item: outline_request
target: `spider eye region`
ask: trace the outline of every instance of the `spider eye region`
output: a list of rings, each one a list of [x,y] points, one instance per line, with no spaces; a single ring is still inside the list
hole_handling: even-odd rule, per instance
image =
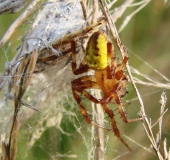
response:
[[[96,70],[102,70],[106,68],[108,64],[107,55],[107,42],[108,42],[107,38],[107,34],[105,32],[99,31],[98,32],[94,32],[90,38],[89,39],[88,44],[87,42],[86,53],[85,58],[88,66],[93,69]]]

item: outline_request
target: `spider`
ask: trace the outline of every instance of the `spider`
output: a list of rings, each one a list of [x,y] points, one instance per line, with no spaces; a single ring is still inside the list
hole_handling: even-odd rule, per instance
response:
[[[84,107],[81,99],[80,94],[93,102],[97,104],[101,104],[102,107],[109,117],[112,128],[112,130],[119,140],[127,147],[130,152],[131,150],[130,148],[121,136],[120,132],[118,129],[115,119],[113,111],[109,107],[108,105],[113,99],[117,105],[120,114],[123,119],[123,121],[127,123],[137,121],[142,119],[140,118],[132,119],[128,119],[122,104],[121,98],[127,93],[126,88],[128,81],[126,76],[124,72],[128,58],[127,56],[124,57],[122,63],[118,63],[118,58],[114,57],[113,47],[112,43],[108,39],[107,34],[103,31],[97,31],[92,34],[88,41],[86,49],[84,58],[79,67],[77,67],[76,60],[76,45],[75,41],[71,41],[72,55],[72,70],[75,75],[80,75],[78,74],[86,73],[93,69],[95,75],[87,75],[80,77],[76,79],[71,82],[72,89],[72,93],[75,100],[76,100],[82,114],[87,122],[90,124],[100,127],[100,126],[92,121],[89,116],[87,112],[85,107]],[[98,99],[93,96],[87,91],[89,89],[97,89],[101,90],[103,97],[100,99]]]

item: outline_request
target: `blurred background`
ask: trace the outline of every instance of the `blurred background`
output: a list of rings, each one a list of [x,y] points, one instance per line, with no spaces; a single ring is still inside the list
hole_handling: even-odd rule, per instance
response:
[[[57,92],[55,96],[47,101],[40,104],[46,103],[44,110],[41,110],[41,113],[35,112],[30,118],[25,118],[28,112],[23,109],[21,116],[22,122],[18,144],[18,149],[17,160],[40,160],[60,159],[64,160],[71,159],[78,159],[80,160],[93,159],[94,146],[93,145],[93,139],[96,139],[95,134],[92,133],[94,129],[91,125],[87,124],[80,113],[76,103],[73,99],[69,85],[65,85],[61,90]],[[127,48],[130,59],[129,60],[130,65],[141,73],[154,80],[163,84],[169,84],[170,74],[169,67],[170,69],[170,5],[166,4],[164,0],[159,1],[152,1],[136,14],[131,19],[124,29],[119,34],[122,41]],[[109,160],[117,158],[121,160],[126,159],[136,160],[136,159],[151,160],[157,159],[157,157],[153,151],[149,140],[145,132],[141,122],[137,122],[129,124],[125,124],[120,117],[121,116],[117,114],[116,118],[120,131],[135,142],[135,143],[123,136],[123,138],[128,144],[132,148],[133,152],[129,153],[124,145],[116,138],[112,132],[104,131],[105,137],[105,159]],[[166,108],[169,108],[170,100],[169,101],[170,93],[169,88],[158,86],[151,86],[136,84],[143,100],[148,118],[150,118],[152,125],[156,122],[160,116],[160,101],[162,92],[166,92],[167,99]],[[21,44],[22,38],[26,34],[33,19],[30,17],[23,25],[19,27],[5,46],[0,49],[0,71],[2,76],[5,67],[5,63],[10,61],[15,56],[17,47]],[[128,89],[128,93],[123,99],[124,103],[129,103],[125,107],[130,118],[136,118],[140,109],[140,105],[137,99],[133,88],[129,82]],[[1,38],[16,18],[23,12],[24,8],[15,14],[10,14],[0,15],[0,38]],[[167,142],[167,146],[170,146],[170,129],[169,125],[170,113],[168,110],[163,118],[162,133],[162,142],[166,136]],[[119,29],[128,15],[137,9],[139,6],[129,6],[123,15],[116,21],[116,27]],[[11,114],[8,108],[1,107],[1,122],[5,121],[5,116]],[[83,99],[83,103],[87,106],[87,110],[90,110],[90,102]],[[158,125],[154,125],[153,130],[155,138],[158,131]],[[143,81],[147,81],[143,77],[137,74],[133,73],[133,76],[138,78]],[[123,1],[120,1],[114,4],[113,9],[121,5]],[[167,77],[166,80],[157,73],[158,72]],[[119,50],[115,48],[116,55],[120,55]],[[108,123],[108,118],[105,113],[105,122]],[[7,105],[12,107],[12,103],[7,101]],[[67,72],[71,72],[71,68],[68,68]],[[1,93],[2,100],[4,98],[2,91]],[[116,110],[116,106],[113,106],[113,110]]]

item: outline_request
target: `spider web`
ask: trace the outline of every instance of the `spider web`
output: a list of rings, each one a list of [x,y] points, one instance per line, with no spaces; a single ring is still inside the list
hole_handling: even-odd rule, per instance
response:
[[[76,103],[72,96],[70,83],[75,77],[71,70],[70,62],[65,66],[66,63],[69,58],[69,54],[64,55],[60,55],[60,51],[56,50],[52,46],[59,39],[70,33],[81,31],[85,28],[86,22],[82,19],[83,15],[81,6],[78,0],[73,1],[50,2],[41,7],[38,16],[29,17],[31,21],[35,21],[32,26],[36,26],[37,21],[42,23],[45,27],[47,34],[36,28],[28,32],[31,38],[27,40],[27,50],[20,55],[21,51],[16,54],[22,56],[31,52],[37,44],[40,50],[50,50],[60,57],[52,61],[43,64],[38,62],[35,69],[36,74],[33,74],[31,82],[23,98],[24,102],[39,110],[38,112],[23,105],[20,110],[20,124],[17,156],[16,160],[25,159],[41,160],[60,159],[102,159],[102,157],[96,158],[96,149],[101,150],[100,146],[97,146],[95,140],[98,136],[96,128],[86,123],[78,108]],[[168,3],[165,8],[161,2],[149,2],[144,0],[140,2],[136,1],[130,1],[126,3],[120,1],[106,2],[109,8],[113,8],[110,12],[120,31],[121,39],[127,48],[130,59],[131,70],[138,88],[144,102],[147,115],[153,125],[160,117],[160,108],[161,104],[159,102],[162,92],[166,91],[167,98],[169,94],[169,63],[168,56],[170,37],[168,30],[169,23],[168,10]],[[113,110],[116,115],[116,119],[123,138],[128,144],[132,148],[133,152],[129,153],[124,145],[114,136],[113,132],[104,131],[104,159],[136,159],[140,156],[143,159],[156,159],[150,143],[145,133],[141,122],[129,124],[124,124],[116,109],[116,105],[111,104]],[[6,98],[5,94],[9,92],[7,83],[0,92],[2,97],[0,103],[1,115],[0,121],[1,141],[8,141],[13,112],[13,101]],[[131,86],[130,82],[127,89],[129,93],[124,97],[123,101],[129,117],[136,118],[140,109],[140,105],[135,95],[132,85]],[[2,47],[1,51],[2,59],[1,63],[8,62],[4,70],[10,66],[11,55],[8,54],[14,51],[17,45],[14,38],[11,38],[10,43]],[[153,127],[154,136],[162,131],[162,141],[166,136],[168,147],[169,139],[168,133],[170,129],[168,125],[169,117],[169,111],[164,116],[162,127],[157,125]],[[91,107],[91,103],[82,97],[83,103],[92,118],[95,114]],[[109,119],[105,113],[103,119],[105,127],[110,128],[109,123]],[[87,12],[89,20],[93,11],[89,4]],[[29,27],[22,25],[17,32],[25,31]],[[2,81],[6,78],[10,81],[11,75],[2,75]],[[116,56],[120,55],[119,50],[115,48]],[[82,55],[78,54],[78,60],[82,61]],[[44,21],[46,14],[51,18],[46,17],[48,21]],[[146,20],[146,14],[151,19]],[[41,41],[36,37],[42,37]],[[43,15],[41,11],[47,12]],[[159,143],[163,149],[162,142]],[[170,103],[168,100],[166,106]],[[38,21],[41,16],[42,20]],[[15,57],[12,62],[16,61]],[[12,90],[11,95],[15,92]],[[63,47],[61,44],[61,52]],[[162,97],[162,105],[164,99]],[[145,7],[142,11],[142,7]]]

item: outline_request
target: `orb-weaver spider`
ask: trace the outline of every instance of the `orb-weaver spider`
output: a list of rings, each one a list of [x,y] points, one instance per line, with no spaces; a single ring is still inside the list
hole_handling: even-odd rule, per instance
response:
[[[133,119],[128,119],[125,112],[124,108],[123,108],[121,99],[126,93],[126,86],[128,81],[124,72],[126,64],[128,60],[128,56],[125,56],[121,64],[118,62],[118,58],[114,57],[113,52],[113,48],[112,43],[108,41],[108,35],[103,31],[98,31],[93,33],[89,40],[87,44],[85,56],[78,69],[77,67],[76,60],[76,52],[75,47],[76,49],[75,41],[71,41],[72,55],[72,70],[75,75],[77,75],[88,72],[90,70],[94,70],[94,75],[87,75],[76,79],[71,82],[72,88],[73,97],[77,102],[82,114],[87,122],[98,127],[99,125],[93,122],[90,118],[82,102],[81,98],[79,94],[81,94],[93,102],[101,104],[102,108],[109,116],[113,131],[120,141],[131,151],[130,147],[126,143],[121,136],[119,131],[115,120],[113,111],[109,108],[108,104],[114,99],[118,106],[119,112],[124,122],[128,123],[136,121],[141,120],[141,118]],[[90,94],[86,89],[98,89],[102,91],[103,97],[99,100]]]

